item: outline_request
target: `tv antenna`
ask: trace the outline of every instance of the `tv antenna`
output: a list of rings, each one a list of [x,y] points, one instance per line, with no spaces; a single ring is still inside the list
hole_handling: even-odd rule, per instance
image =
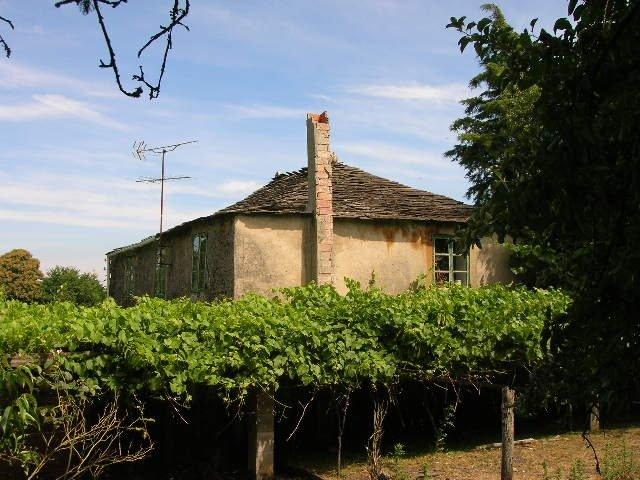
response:
[[[174,144],[156,147],[150,147],[142,140],[133,143],[133,156],[142,161],[146,160],[147,155],[161,156],[161,176],[157,178],[149,177],[143,177],[138,179],[135,183],[160,183],[161,188],[160,201],[160,222],[158,240],[158,264],[163,265],[161,240],[163,231],[164,205],[164,183],[167,181],[174,181],[192,178],[188,176],[181,176],[169,177],[165,176],[165,155],[176,150],[179,147],[197,142],[197,140],[188,141]]]

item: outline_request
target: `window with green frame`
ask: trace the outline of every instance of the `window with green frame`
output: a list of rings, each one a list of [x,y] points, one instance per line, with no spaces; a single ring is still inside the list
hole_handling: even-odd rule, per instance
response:
[[[192,292],[197,293],[204,291],[207,287],[208,276],[206,256],[207,250],[207,233],[199,233],[194,235],[193,236],[192,243],[193,247],[192,260]]]
[[[168,265],[157,264],[156,267],[155,290],[155,296],[159,298],[166,298],[166,290]]]
[[[132,256],[124,258],[124,292],[126,296],[132,296],[135,291],[135,281],[136,257]]]
[[[166,298],[168,268],[170,264],[169,253],[168,247],[162,247],[158,253],[158,259],[156,265],[155,290],[155,296],[159,298]]]
[[[462,248],[460,244],[454,237],[446,236],[436,236],[434,239],[434,261],[435,283],[440,284],[451,282],[459,283],[463,285],[469,285],[469,258],[468,251]]]

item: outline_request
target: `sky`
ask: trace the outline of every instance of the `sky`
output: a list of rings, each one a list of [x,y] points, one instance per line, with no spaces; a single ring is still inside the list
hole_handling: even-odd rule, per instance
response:
[[[212,213],[245,197],[279,172],[295,170],[306,165],[306,112],[328,111],[331,120],[332,146],[340,161],[411,186],[464,200],[468,186],[463,169],[443,156],[456,140],[448,126],[464,112],[459,100],[471,95],[467,84],[479,68],[471,48],[462,55],[457,46],[458,34],[444,28],[451,16],[481,19],[481,1],[469,0],[193,0],[187,30],[176,31],[159,99],[128,99],[117,91],[111,70],[97,68],[107,52],[94,15],[83,16],[74,5],[55,9],[53,0],[0,0],[0,15],[14,20],[14,32],[0,24],[1,32],[14,51],[10,59],[0,58],[0,253],[24,247],[40,259],[43,272],[56,265],[72,266],[104,276],[104,253],[157,232],[159,220],[159,186],[135,182],[138,178],[159,176],[161,163],[153,156],[141,162],[131,154],[134,141],[144,140],[150,147],[197,139],[167,156],[167,175],[193,177],[166,185],[166,227]],[[132,0],[116,9],[103,9],[127,87],[138,66],[136,51],[165,20],[171,0]],[[499,2],[509,22],[521,30],[537,17],[539,26],[550,28],[556,18],[566,14],[566,2],[559,0],[511,0]],[[159,47],[142,57],[147,75],[157,74]]]

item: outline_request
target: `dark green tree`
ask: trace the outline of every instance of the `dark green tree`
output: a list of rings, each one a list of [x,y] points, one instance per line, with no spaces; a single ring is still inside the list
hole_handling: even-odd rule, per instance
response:
[[[106,298],[106,290],[97,277],[96,273],[81,273],[78,269],[71,267],[56,266],[48,271],[46,276],[43,280],[43,287],[44,299],[47,301],[66,301],[85,306],[93,306],[98,304]]]
[[[29,251],[22,249],[15,249],[0,256],[0,289],[7,298],[27,302],[31,302],[40,301],[42,297],[42,274],[40,270],[40,263],[38,259],[34,258]]]
[[[472,187],[468,193],[477,207],[465,233],[469,241],[497,231],[500,237],[510,236],[515,240],[516,261],[528,284],[561,287],[571,292],[575,300],[567,318],[551,326],[549,347],[556,384],[575,387],[567,395],[599,394],[601,399],[615,391],[618,399],[639,395],[640,381],[640,131],[640,0],[568,1],[568,17],[556,20],[552,32],[536,28],[536,20],[531,21],[531,28],[519,33],[509,26],[496,5],[483,6],[490,16],[470,23],[466,18],[452,18],[449,27],[459,31],[461,50],[473,45],[482,70],[470,83],[481,92],[465,102],[467,114],[452,125],[458,136],[458,144],[446,154],[465,168]]]

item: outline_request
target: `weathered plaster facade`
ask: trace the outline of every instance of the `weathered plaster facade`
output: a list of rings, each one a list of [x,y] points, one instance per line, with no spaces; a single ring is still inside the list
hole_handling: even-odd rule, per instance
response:
[[[346,292],[345,278],[352,278],[365,286],[373,276],[378,286],[391,293],[397,293],[407,290],[420,276],[425,275],[427,280],[433,267],[433,234],[453,234],[453,227],[445,224],[430,224],[425,222],[405,221],[365,221],[349,219],[336,219],[335,224],[336,288],[342,293]]]
[[[408,187],[339,162],[331,149],[329,117],[325,114],[308,114],[307,121],[308,167],[299,171],[276,175],[271,182],[241,201],[214,214],[175,227],[162,235],[161,241],[165,254],[159,257],[159,236],[108,253],[108,293],[123,305],[131,305],[134,296],[154,295],[162,284],[165,298],[189,297],[195,300],[210,300],[221,297],[238,298],[249,293],[269,295],[277,288],[297,286],[310,283],[333,284],[342,294],[347,290],[345,278],[351,278],[365,285],[374,277],[377,286],[391,293],[405,292],[420,276],[426,284],[435,281],[435,262],[445,259],[447,267],[440,265],[438,275],[444,274],[455,280],[460,272],[453,265],[464,264],[463,278],[471,287],[512,280],[508,265],[508,251],[492,239],[483,239],[483,249],[472,248],[468,255],[460,252],[451,237],[470,215],[471,207],[447,197]],[[263,392],[255,392],[249,412],[249,469],[255,479],[273,476],[273,398]],[[165,281],[158,284],[157,270],[166,271]]]
[[[470,207],[445,197],[407,187],[337,162],[331,147],[329,117],[324,113],[307,115],[308,168],[298,172],[276,175],[272,182],[240,202],[213,215],[185,223],[164,233],[162,239],[166,269],[165,298],[190,297],[196,300],[209,300],[221,297],[240,297],[248,293],[271,294],[275,288],[303,285],[312,282],[334,284],[340,292],[346,292],[345,277],[367,284],[374,276],[377,285],[393,294],[404,291],[420,276],[428,283],[434,279],[434,236],[453,235],[469,214]],[[109,253],[109,294],[123,305],[131,304],[133,296],[156,294],[158,242],[157,236]],[[508,251],[492,239],[483,239],[483,249],[471,248],[468,259],[468,282],[472,286],[511,281],[512,277],[508,267]],[[206,282],[203,288],[192,289],[193,237],[199,234],[206,236]],[[134,278],[129,292],[125,291],[125,264],[133,265]]]
[[[309,282],[310,278],[309,238],[311,229],[311,217],[302,215],[282,215],[278,216],[256,215],[239,215],[234,221],[234,297],[240,297],[248,293],[271,294],[275,287],[286,287],[303,285]]]

